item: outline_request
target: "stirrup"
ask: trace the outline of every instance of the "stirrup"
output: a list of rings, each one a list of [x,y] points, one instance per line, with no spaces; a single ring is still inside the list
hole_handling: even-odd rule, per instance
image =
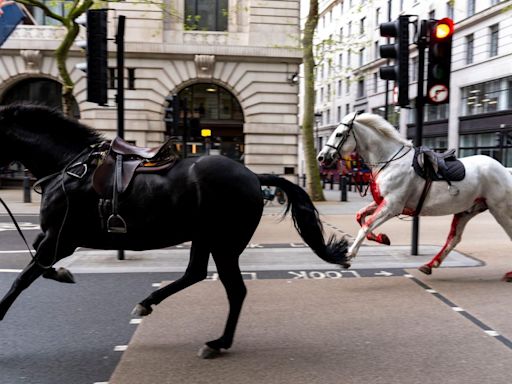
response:
[[[107,228],[108,233],[127,233],[127,226],[125,221],[120,215],[116,214],[112,214],[108,219],[106,224]]]

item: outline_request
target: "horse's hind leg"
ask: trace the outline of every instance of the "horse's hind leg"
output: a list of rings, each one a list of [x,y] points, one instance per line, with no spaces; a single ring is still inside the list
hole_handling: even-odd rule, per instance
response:
[[[445,244],[439,253],[428,263],[418,268],[422,272],[428,275],[432,274],[432,268],[436,268],[440,266],[443,261],[449,253],[460,241],[466,224],[476,215],[487,210],[487,206],[484,200],[477,200],[473,206],[468,210],[454,215],[448,237]]]
[[[490,211],[493,216],[502,227],[512,240],[512,217],[511,213],[509,209],[493,209],[493,207],[490,207]],[[512,282],[512,271],[505,273],[501,280],[508,282]]]
[[[207,342],[205,346],[199,352],[199,356],[204,358],[215,357],[221,350],[230,348],[233,342],[235,332],[242,306],[247,292],[238,263],[239,254],[234,254],[213,252],[213,256],[216,264],[219,277],[225,288],[228,297],[229,305],[229,313],[223,335],[218,339]]]
[[[190,261],[185,273],[181,278],[153,292],[136,306],[132,312],[134,315],[141,316],[149,315],[152,311],[151,305],[156,305],[168,297],[192,285],[205,279],[207,275],[207,268],[210,251],[210,249],[202,245],[198,245],[197,241],[193,241],[190,254]]]
[[[356,214],[356,219],[360,226],[364,225],[366,217],[373,214],[378,207],[378,206],[374,201],[372,203],[358,211]],[[376,235],[372,231],[366,235],[366,239],[380,243],[386,245],[390,245],[390,241],[389,237],[385,234],[380,233]]]

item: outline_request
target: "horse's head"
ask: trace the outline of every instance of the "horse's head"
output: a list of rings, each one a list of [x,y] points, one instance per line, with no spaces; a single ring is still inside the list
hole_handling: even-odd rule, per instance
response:
[[[354,134],[352,133],[355,120],[359,113],[356,111],[345,116],[342,121],[333,132],[326,143],[317,156],[317,160],[322,164],[328,166],[341,157],[345,157],[355,150],[356,146],[356,142]]]

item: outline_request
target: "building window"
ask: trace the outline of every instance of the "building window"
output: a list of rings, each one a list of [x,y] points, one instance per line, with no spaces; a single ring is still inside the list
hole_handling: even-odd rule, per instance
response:
[[[429,19],[435,19],[435,9],[430,11],[429,12]]]
[[[379,27],[380,23],[381,12],[381,8],[379,7],[380,8],[376,8],[375,13],[375,27]]]
[[[453,20],[454,18],[454,1],[448,1],[446,4],[446,11],[447,17]]]
[[[359,65],[360,67],[364,65],[364,57],[365,49],[363,48],[361,48],[359,52]]]
[[[54,13],[60,16],[65,16],[71,5],[74,2],[70,0],[64,0],[57,2],[54,0],[43,0],[37,2],[43,4],[47,7]],[[60,25],[62,24],[58,21],[45,15],[44,11],[41,8],[33,6],[26,6],[27,9],[33,17],[33,18],[38,25]],[[34,24],[30,18],[26,18],[24,24]]]
[[[396,127],[398,127],[400,119],[400,107],[392,105],[388,105],[387,121],[391,124]],[[384,105],[380,107],[374,108],[372,109],[372,113],[376,114],[384,118],[385,118],[385,113],[386,109]]]
[[[441,104],[437,105],[427,105],[425,106],[425,110],[424,121],[430,122],[431,121],[435,121],[448,119],[448,104]]]
[[[377,72],[373,73],[373,92],[376,93],[378,92],[378,79],[379,77]]]
[[[339,55],[339,59],[338,61],[340,70],[343,66],[343,55],[341,52]]]
[[[347,103],[345,106],[345,115],[348,115],[350,112],[350,104]]]
[[[360,98],[365,96],[365,83],[364,78],[362,78],[358,80],[357,87],[357,97]]]
[[[337,95],[340,96],[342,95],[342,80],[338,80],[337,83]]]
[[[418,56],[415,56],[411,58],[411,66],[410,64],[411,70],[411,81],[414,82],[418,80]]]
[[[352,34],[352,21],[349,21],[348,26],[348,36],[350,37]]]
[[[340,123],[342,118],[341,113],[342,113],[341,110],[341,106],[338,106],[337,109],[337,123]]]
[[[329,125],[331,122],[330,109],[327,109],[326,112],[326,120],[325,125]]]
[[[493,25],[489,28],[490,32],[490,57],[493,57],[498,55],[498,51],[499,31],[499,26],[500,25],[497,24]]]
[[[379,43],[379,41],[375,41],[374,44],[374,59],[376,60],[380,58]]]
[[[360,29],[359,31],[360,35],[364,35],[365,31],[365,23],[366,19],[364,16],[362,19],[361,17],[360,24]]]
[[[346,79],[346,93],[347,95],[350,94],[350,79],[348,76]]]
[[[501,0],[491,0],[491,6],[498,4]]]
[[[512,75],[510,77],[499,79],[462,88],[462,108],[461,115],[466,116],[512,109]]]
[[[331,99],[331,85],[329,85],[331,84],[327,85],[327,101],[329,102]]]
[[[323,103],[324,99],[324,90],[322,86],[320,89],[320,103]]]
[[[343,42],[343,28],[340,28],[339,33],[339,41],[340,43]]]
[[[185,0],[185,29],[188,30],[211,31],[227,31],[228,27],[228,0]]]
[[[350,67],[351,65],[351,53],[350,49],[347,53],[347,66]]]
[[[490,156],[501,162],[506,167],[512,167],[512,132],[510,131],[500,130],[495,132],[476,134],[464,134],[459,136],[459,156],[462,157],[474,155],[478,154]]]
[[[474,15],[475,13],[475,6],[476,0],[468,0],[467,5],[467,16],[469,17]]]
[[[424,137],[422,140],[422,145],[426,146],[434,150],[434,151],[441,152],[446,151],[448,148],[448,140],[447,136],[438,136],[434,137]]]
[[[474,35],[472,34],[466,36],[466,64],[469,64],[473,63],[474,51]]]

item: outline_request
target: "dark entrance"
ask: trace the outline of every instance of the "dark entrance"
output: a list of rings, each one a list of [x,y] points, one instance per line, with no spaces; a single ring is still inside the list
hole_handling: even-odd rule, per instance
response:
[[[238,161],[243,161],[244,146],[243,125],[243,114],[241,106],[233,95],[223,87],[209,83],[199,83],[188,87],[179,92],[178,97],[180,101],[180,118],[177,130],[170,126],[166,127],[171,135],[178,138],[178,150],[182,151],[183,130],[186,129],[187,135],[187,156],[199,156],[207,153],[223,155]],[[209,138],[202,135],[202,130],[208,130],[212,133]],[[186,107],[186,120],[184,119],[185,115],[184,107]]]

